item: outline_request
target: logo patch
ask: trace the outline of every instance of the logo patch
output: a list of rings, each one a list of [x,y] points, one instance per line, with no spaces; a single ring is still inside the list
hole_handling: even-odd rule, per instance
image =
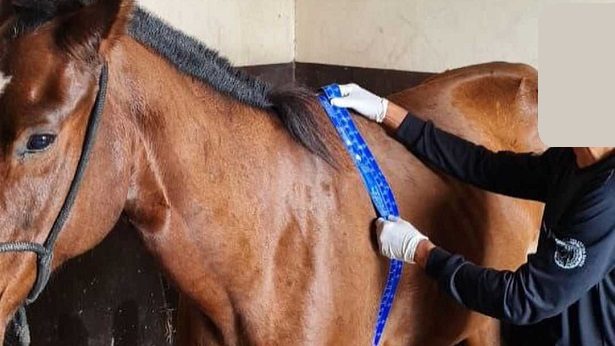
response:
[[[554,257],[555,264],[564,269],[572,269],[581,267],[584,265],[586,257],[586,249],[584,244],[576,239],[570,238],[564,239],[562,240],[555,238],[556,246]]]

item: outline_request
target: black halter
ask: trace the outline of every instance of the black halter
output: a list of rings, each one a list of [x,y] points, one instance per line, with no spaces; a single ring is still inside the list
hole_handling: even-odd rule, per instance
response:
[[[51,267],[54,248],[59,235],[69,216],[77,195],[83,176],[91,155],[101,117],[104,107],[106,96],[108,76],[107,66],[104,64],[101,71],[97,96],[90,115],[83,143],[81,155],[69,190],[61,209],[54,223],[44,244],[28,242],[10,242],[0,243],[0,253],[13,252],[34,252],[37,256],[37,276],[36,281],[25,302],[26,305],[30,304],[36,300],[47,285],[51,272]],[[25,319],[25,311],[20,309],[18,319]]]

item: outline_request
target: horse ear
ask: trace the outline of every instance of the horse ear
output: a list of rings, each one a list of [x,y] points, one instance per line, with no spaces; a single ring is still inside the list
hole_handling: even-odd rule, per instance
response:
[[[134,6],[134,0],[98,0],[96,3],[82,8],[70,15],[60,24],[57,35],[58,42],[61,48],[67,51],[70,55],[87,63],[99,62],[101,57],[111,50],[119,38],[124,35],[132,14]]]

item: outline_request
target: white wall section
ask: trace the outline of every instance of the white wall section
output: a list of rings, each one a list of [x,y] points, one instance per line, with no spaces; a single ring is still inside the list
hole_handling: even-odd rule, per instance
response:
[[[348,0],[326,1],[297,0],[297,48],[296,60],[304,62],[311,62],[420,71],[439,71],[444,69],[488,61],[501,60],[523,62],[535,65],[537,60],[537,31],[540,0],[393,0]]]
[[[181,7],[176,1],[160,0],[140,0],[142,4],[180,28],[202,40],[211,47],[219,50],[237,65],[248,65],[282,63],[293,61],[418,71],[436,71],[489,61],[506,61],[527,63],[536,66],[538,59],[538,18],[543,4],[569,0],[309,0],[181,0]],[[574,0],[578,2],[610,2],[607,0]]]

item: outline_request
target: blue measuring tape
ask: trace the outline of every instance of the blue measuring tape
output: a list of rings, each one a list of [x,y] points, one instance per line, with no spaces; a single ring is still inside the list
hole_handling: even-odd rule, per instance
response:
[[[358,130],[349,112],[344,108],[335,107],[330,103],[330,99],[341,97],[341,92],[337,83],[322,88],[323,93],[319,95],[319,100],[332,122],[359,171],[379,217],[399,216],[399,211],[392,190],[367,144]],[[373,346],[379,345],[392,305],[403,268],[403,261],[391,260],[386,284],[381,299],[376,324],[374,330]]]

